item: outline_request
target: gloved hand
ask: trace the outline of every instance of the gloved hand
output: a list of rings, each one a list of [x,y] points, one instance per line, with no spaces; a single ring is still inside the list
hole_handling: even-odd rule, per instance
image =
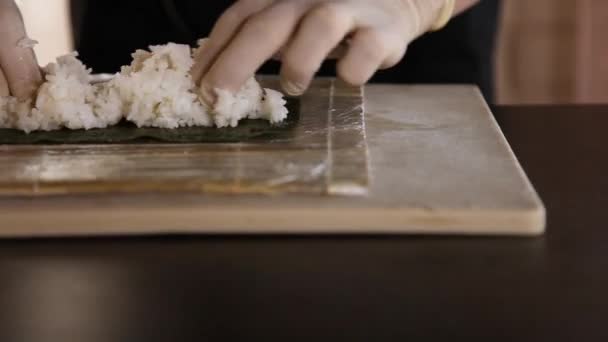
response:
[[[225,12],[217,22],[210,36],[208,48],[197,59],[192,71],[193,78],[201,84],[201,94],[206,101],[213,101],[215,89],[223,89],[235,92],[262,64],[280,51],[282,63],[281,77],[283,89],[290,95],[301,95],[308,87],[314,75],[328,55],[342,42],[347,41],[346,53],[340,58],[336,70],[340,78],[354,85],[365,84],[377,70],[392,67],[402,59],[410,42],[431,29],[443,18],[447,19],[452,11],[449,0],[240,0]]]
[[[32,97],[42,82],[42,76],[33,50],[31,46],[31,42],[27,37],[20,11],[13,0],[0,0],[0,96],[6,96],[11,95],[23,100]]]

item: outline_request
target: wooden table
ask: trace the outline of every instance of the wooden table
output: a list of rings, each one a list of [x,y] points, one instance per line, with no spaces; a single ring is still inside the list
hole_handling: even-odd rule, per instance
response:
[[[0,241],[0,341],[159,341],[226,340],[335,341],[340,339],[370,341],[458,340],[477,338],[486,340],[585,341],[608,341],[608,155],[608,107],[498,107],[495,112],[505,133],[548,208],[547,235],[536,238],[367,237],[194,237]]]

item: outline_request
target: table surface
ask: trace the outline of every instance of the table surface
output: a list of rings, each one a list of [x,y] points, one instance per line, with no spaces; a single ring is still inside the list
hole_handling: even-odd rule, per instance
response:
[[[405,236],[325,237],[173,237],[105,239],[0,240],[0,341],[169,341],[205,339],[280,340],[379,340],[402,341],[409,338],[429,340],[480,338],[491,340],[608,340],[608,215],[608,160],[605,149],[608,144],[608,106],[581,107],[565,106],[557,107],[501,107],[494,109],[499,123],[547,207],[548,223],[546,236],[530,238],[410,237]]]

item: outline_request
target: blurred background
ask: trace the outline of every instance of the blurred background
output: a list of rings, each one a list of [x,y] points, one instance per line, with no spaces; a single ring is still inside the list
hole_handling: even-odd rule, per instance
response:
[[[547,104],[570,103],[608,103],[608,27],[608,0],[504,0],[503,4],[501,30],[496,58],[497,86],[497,103],[502,104]],[[41,43],[36,47],[40,63],[44,65],[60,55],[72,50],[72,44],[68,5],[69,0],[18,0],[27,24],[30,36]]]

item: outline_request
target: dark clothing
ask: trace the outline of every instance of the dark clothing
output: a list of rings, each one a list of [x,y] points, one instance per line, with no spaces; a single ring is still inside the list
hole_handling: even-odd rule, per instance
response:
[[[234,1],[168,0],[73,0],[72,6],[76,36],[76,46],[83,61],[97,72],[116,72],[120,66],[130,63],[130,55],[136,48],[145,48],[149,45],[164,44],[170,41],[193,45],[198,37],[207,37],[216,19]],[[483,0],[475,7],[451,21],[444,30],[426,35],[412,43],[404,60],[394,68],[379,72],[372,81],[396,83],[469,83],[479,85],[487,98],[493,100],[493,56],[500,0]],[[277,63],[270,62],[260,70],[264,73],[275,73],[278,69]],[[334,67],[328,63],[321,70],[321,75],[334,75]]]

